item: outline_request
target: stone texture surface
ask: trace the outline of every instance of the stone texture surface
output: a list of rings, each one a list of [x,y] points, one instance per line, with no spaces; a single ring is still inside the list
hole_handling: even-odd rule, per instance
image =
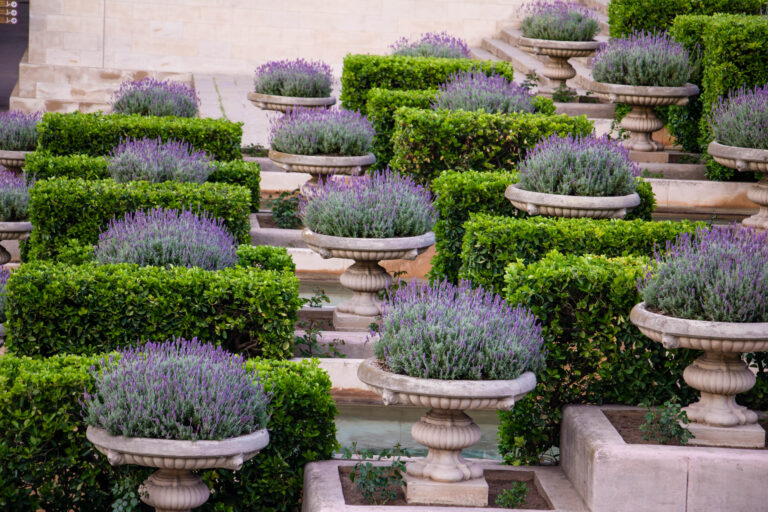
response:
[[[522,189],[517,185],[511,185],[506,189],[505,197],[517,208],[526,212],[530,215],[540,215],[577,218],[585,217],[592,218],[624,218],[628,210],[640,204],[640,196],[636,193],[624,196],[602,197],[594,197],[572,196],[534,192]]]
[[[406,499],[409,504],[416,505],[457,505],[473,507],[488,507],[488,484],[483,477],[470,480],[452,483],[448,487],[444,484],[414,477],[409,474],[406,477]]]

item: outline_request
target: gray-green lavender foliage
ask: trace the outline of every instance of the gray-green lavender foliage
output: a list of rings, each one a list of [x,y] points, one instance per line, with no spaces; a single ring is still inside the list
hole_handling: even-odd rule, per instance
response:
[[[28,219],[29,190],[33,185],[35,180],[23,174],[16,174],[0,166],[0,221],[4,222],[23,221]]]
[[[36,112],[28,114],[18,111],[8,111],[4,112],[0,112],[0,150],[15,151],[32,151],[37,147],[38,135],[36,128],[42,116],[41,112]]]
[[[548,1],[537,1],[525,7],[526,14],[521,24],[521,31],[524,37],[537,39],[565,41],[591,41],[599,30],[599,24],[595,14],[581,4],[574,1],[550,0]]]
[[[202,184],[207,180],[214,168],[211,164],[211,157],[205,151],[197,151],[187,142],[171,140],[164,142],[160,138],[154,139],[144,138],[142,139],[128,139],[113,150],[108,162],[108,168],[111,176],[116,182],[121,183],[137,180],[144,180],[155,183],[169,181],[188,182]]]
[[[743,87],[730,93],[727,97],[720,97],[713,107],[712,111],[708,118],[709,125],[716,141],[725,145],[768,150],[768,84],[750,89]]]
[[[299,107],[290,110],[283,115],[272,120],[270,130],[270,147],[277,151],[291,154],[312,155],[360,156],[369,153],[373,144],[374,130],[368,118],[360,113],[346,110],[319,109]]]
[[[487,75],[481,72],[472,70],[461,72],[451,75],[446,83],[439,86],[439,91],[431,106],[435,110],[440,109],[477,111],[482,110],[488,113],[514,113],[519,112],[534,113],[534,107],[531,95],[528,90],[498,74]]]

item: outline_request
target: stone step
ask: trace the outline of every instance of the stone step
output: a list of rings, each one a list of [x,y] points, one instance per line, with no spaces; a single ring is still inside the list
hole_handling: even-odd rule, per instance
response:
[[[552,89],[554,84],[551,81],[540,74],[543,64],[536,58],[505,41],[500,39],[486,38],[482,42],[482,48],[500,59],[511,63],[513,67],[518,74],[518,81],[522,82],[527,74],[534,73],[539,77],[539,86]]]
[[[706,166],[702,164],[676,163],[646,162],[637,162],[641,169],[648,172],[650,178],[686,180],[705,180]]]
[[[600,26],[600,30],[599,35],[608,37],[610,33],[610,28],[608,22],[608,15],[599,10],[592,9],[595,14],[597,19]]]
[[[496,62],[501,60],[497,56],[486,50],[482,48],[478,47],[471,47],[470,52],[471,58],[475,59],[484,60],[488,60]],[[519,77],[515,77],[516,79]]]
[[[610,2],[610,0],[581,0],[581,3],[587,7],[604,15],[607,16],[608,12],[608,5]]]

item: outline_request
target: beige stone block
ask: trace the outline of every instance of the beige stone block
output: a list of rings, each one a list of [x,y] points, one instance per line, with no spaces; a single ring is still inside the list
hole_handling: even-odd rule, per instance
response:
[[[165,21],[151,21],[149,24],[149,30],[151,37],[164,38],[181,38],[183,30],[183,22]]]
[[[34,1],[34,0],[30,2],[30,19],[34,16],[43,16],[49,14],[59,14],[63,12],[62,8],[66,0],[56,0]]]
[[[73,15],[77,14],[82,16],[103,17],[103,12],[104,0],[64,0],[61,12]]]
[[[45,110],[45,101],[40,99],[32,98],[24,98],[16,96],[11,96],[9,100],[9,108],[12,110],[20,110],[27,113]]]
[[[77,15],[71,15],[51,15],[47,16],[47,30],[51,31],[70,32],[81,32],[81,21],[82,17]]]
[[[486,507],[488,503],[488,485],[484,478],[479,478],[462,482],[444,483],[413,477],[406,474],[406,499],[409,505],[448,505],[470,507]]]
[[[45,31],[47,27],[47,23],[48,15],[38,14],[34,14],[30,13],[29,20],[29,28],[30,32],[41,31]]]
[[[198,55],[201,57],[209,57],[230,58],[232,53],[232,44],[226,42],[208,41],[202,40],[198,42]]]
[[[201,22],[185,22],[182,26],[182,36],[184,39],[199,40],[216,40],[218,32],[216,24]],[[221,32],[223,33],[232,32],[222,30]]]
[[[35,96],[38,98],[48,99],[53,98],[61,100],[68,100],[72,99],[70,83],[57,83],[37,82]]]
[[[140,53],[144,53],[150,55],[185,56],[194,56],[198,54],[198,46],[194,40],[168,40],[152,38],[133,40],[133,51]]]
[[[53,48],[46,51],[45,61],[47,64],[98,67],[102,65],[103,56],[103,52],[91,50],[65,50]]]
[[[134,2],[119,2],[111,0],[106,2],[106,21],[111,18],[124,20],[133,18],[133,14]]]

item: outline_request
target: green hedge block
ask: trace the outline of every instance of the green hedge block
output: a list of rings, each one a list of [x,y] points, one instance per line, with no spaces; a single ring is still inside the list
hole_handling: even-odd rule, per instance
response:
[[[0,359],[0,455],[9,471],[0,471],[0,509],[19,511],[93,511],[124,510],[113,506],[135,498],[138,485],[151,471],[134,465],[112,467],[85,437],[85,427],[80,416],[80,399],[85,389],[93,390],[93,381],[87,369],[102,356],[89,357],[58,355],[45,360],[6,355]],[[264,360],[251,360],[247,366],[257,369],[267,389],[272,391],[272,413],[268,428],[271,437],[268,446],[236,472],[225,470],[206,471],[201,474],[213,491],[210,501],[200,510],[211,511],[244,512],[252,510],[275,511],[298,511],[301,506],[304,464],[330,458],[336,447],[334,417],[337,411],[330,393],[331,383],[326,373],[318,368],[316,361],[293,362]]]
[[[294,273],[296,269],[295,264],[291,256],[285,247],[265,246],[241,245],[237,250],[238,265],[248,267],[257,267],[265,270],[286,271]]]
[[[380,88],[394,90],[419,90],[435,88],[446,81],[450,75],[460,71],[477,69],[487,74],[495,73],[503,75],[512,80],[514,76],[513,66],[506,62],[482,61],[478,60],[374,55],[350,54],[344,58],[341,81],[342,91],[340,98],[343,108],[361,112],[365,110],[368,92],[372,88]]]
[[[505,268],[512,262],[532,263],[539,260],[550,251],[555,250],[565,253],[578,255],[592,253],[612,257],[633,255],[652,256],[657,245],[663,246],[682,232],[694,232],[697,226],[704,226],[702,222],[681,221],[650,222],[641,220],[618,220],[533,217],[518,219],[476,213],[464,226],[465,232],[462,247],[460,277],[497,291],[501,289]]]
[[[82,245],[95,244],[100,233],[113,218],[122,216],[129,212],[157,207],[202,210],[217,218],[221,218],[232,234],[242,243],[250,242],[250,228],[251,192],[244,187],[222,183],[195,184],[171,182],[157,184],[141,181],[118,184],[111,179],[95,180],[57,178],[38,182],[31,190],[29,206],[30,220],[35,228],[30,236],[27,260],[55,258],[61,250],[75,239]]]
[[[645,399],[657,404],[677,395],[687,405],[696,393],[682,381],[683,369],[699,354],[688,350],[666,351],[662,345],[647,338],[629,321],[630,310],[640,299],[636,281],[643,276],[649,258],[633,256],[612,259],[605,256],[565,254],[554,252],[534,263],[515,262],[508,266],[503,280],[505,297],[512,304],[525,304],[542,323],[547,351],[546,369],[537,375],[537,388],[517,403],[512,411],[500,414],[499,447],[507,463],[538,464],[542,453],[559,444],[559,432],[563,406],[567,404],[622,404],[637,405]]]
[[[105,352],[141,340],[163,340],[171,336],[197,337],[223,346],[230,351],[275,358],[292,356],[293,331],[301,301],[298,296],[298,281],[293,272],[266,270],[253,266],[239,266],[216,271],[182,267],[140,267],[134,264],[101,265],[94,262],[77,265],[49,262],[32,262],[14,272],[7,285],[6,324],[8,350],[19,355],[46,357],[60,353],[87,355]]]
[[[434,110],[425,110],[402,107],[395,114],[395,131],[392,139],[394,155],[390,164],[393,169],[412,176],[419,182],[430,183],[444,170],[474,170],[511,169],[524,155],[527,150],[543,139],[553,134],[591,135],[593,128],[592,122],[584,116],[572,117],[565,115],[521,114],[488,114],[481,112]]]
[[[235,123],[224,119],[165,117],[96,113],[90,114],[74,112],[76,113],[46,113],[37,128],[39,134],[38,149],[59,155],[82,154],[93,156],[107,155],[126,138],[154,138],[183,140],[198,150],[209,152],[215,160],[229,161],[241,159],[242,123]]]
[[[24,172],[38,179],[48,179],[60,177],[90,179],[105,179],[110,177],[106,158],[101,156],[91,156],[79,154],[69,155],[54,155],[40,151],[36,151],[27,155]],[[258,211],[260,204],[260,167],[258,163],[239,160],[225,162],[219,161],[213,161],[214,169],[207,181],[214,183],[226,183],[245,186],[251,191],[251,211]]]

